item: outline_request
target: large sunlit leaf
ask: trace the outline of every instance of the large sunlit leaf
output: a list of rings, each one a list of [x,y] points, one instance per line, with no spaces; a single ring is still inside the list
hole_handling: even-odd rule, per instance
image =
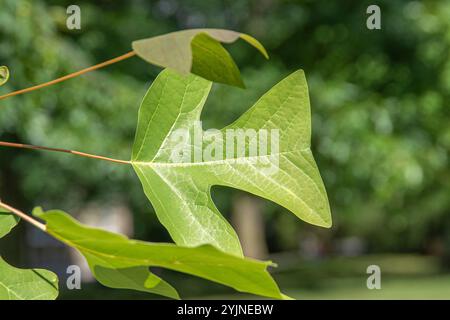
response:
[[[9,69],[5,66],[0,66],[0,86],[1,86],[6,83],[9,79]]]
[[[211,198],[210,190],[213,185],[229,186],[249,192],[277,203],[288,209],[302,220],[328,228],[331,224],[330,210],[325,189],[310,149],[311,129],[311,117],[307,85],[303,70],[293,73],[275,86],[233,124],[221,130],[208,135],[211,139],[203,142],[201,147],[195,146],[196,139],[204,133],[198,122],[202,109],[211,87],[211,82],[194,75],[181,75],[166,69],[156,79],[147,93],[140,107],[137,131],[132,156],[132,164],[142,183],[145,193],[153,205],[159,218],[177,244],[185,246],[196,246],[204,244],[211,244],[226,252],[238,255],[242,254],[239,241],[233,229],[216,208]],[[222,153],[216,151],[218,158],[212,161],[204,161],[201,154],[210,148],[214,137],[224,137],[229,128],[238,133],[237,129],[278,130],[279,140],[278,149],[270,147],[265,154],[258,146],[258,155],[249,157],[249,142],[245,139],[245,155],[235,155],[228,159],[225,154],[226,146],[220,141],[223,147]],[[191,139],[184,141],[181,150],[192,152],[187,161],[173,162],[173,155],[180,150],[180,140],[174,138],[181,129],[189,131]],[[200,159],[195,159],[200,152]]]
[[[142,58],[148,62],[156,65],[175,70],[183,74],[187,74],[191,72],[209,80],[236,86],[240,87],[244,87],[239,70],[231,56],[221,43],[232,43],[240,39],[242,39],[254,47],[268,59],[267,52],[258,40],[246,34],[224,29],[190,29],[162,35],[146,39],[135,41],[132,44],[133,50]]]
[[[19,269],[12,266],[7,263],[0,256],[0,300],[54,300],[58,295],[58,279],[56,275],[50,271],[39,269]]]
[[[204,278],[233,288],[239,291],[275,298],[287,298],[280,293],[276,284],[266,269],[271,263],[242,258],[227,254],[209,245],[193,248],[182,247],[172,244],[151,243],[129,239],[121,235],[84,226],[62,211],[52,211],[44,212],[38,208],[32,213],[46,222],[47,232],[59,240],[76,249],[86,258],[91,269],[97,278],[100,274],[102,279],[108,279],[108,284],[115,283],[123,283],[120,277],[123,276],[136,283],[143,281],[153,285],[157,282],[156,279],[148,279],[142,274],[145,267],[159,267],[181,272]],[[133,276],[132,270],[137,271]]]

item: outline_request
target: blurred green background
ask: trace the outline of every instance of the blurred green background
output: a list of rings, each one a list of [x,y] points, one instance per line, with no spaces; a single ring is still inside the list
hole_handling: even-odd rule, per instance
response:
[[[205,127],[219,128],[234,120],[256,101],[258,97],[288,74],[300,68],[305,70],[310,90],[313,119],[313,150],[328,192],[334,223],[330,230],[308,225],[277,205],[231,189],[217,188],[212,191],[217,205],[238,230],[248,255],[273,260],[280,265],[272,272],[284,291],[298,299],[332,298],[433,298],[450,299],[450,58],[450,1],[288,1],[278,0],[238,1],[114,0],[84,1],[0,0],[0,64],[10,67],[11,80],[0,89],[1,94],[44,82],[130,51],[131,41],[185,28],[218,27],[245,32],[258,38],[268,49],[271,59],[266,61],[243,42],[227,46],[240,67],[247,90],[216,84],[207,102],[203,117]],[[0,102],[0,140],[66,148],[123,159],[130,157],[140,100],[159,70],[136,57],[109,67],[57,85]],[[0,153],[0,198],[27,211],[36,205],[66,210],[87,223],[111,228],[139,239],[151,241],[170,241],[168,234],[159,223],[131,167],[65,155],[1,148]],[[129,291],[108,289],[88,280],[80,290],[65,290],[66,266],[79,260],[72,253],[26,225],[22,224],[0,243],[1,254],[13,265],[25,267],[47,267],[59,273],[63,298],[127,298],[142,299],[155,297]],[[183,298],[245,298],[219,285],[164,270],[156,271],[180,289]],[[366,286],[368,265],[379,265],[382,273],[382,290],[369,290]],[[368,30],[366,9],[372,3],[381,7],[382,30]],[[68,30],[66,8],[73,3],[81,7],[81,30]]]

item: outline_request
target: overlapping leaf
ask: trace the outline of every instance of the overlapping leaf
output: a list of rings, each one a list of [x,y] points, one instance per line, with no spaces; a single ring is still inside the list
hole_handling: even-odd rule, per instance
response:
[[[197,276],[229,286],[239,291],[275,298],[286,298],[280,292],[274,281],[266,270],[271,263],[242,258],[227,254],[208,245],[194,248],[181,247],[173,244],[160,244],[131,240],[121,235],[98,229],[90,228],[80,224],[66,214],[60,211],[51,211],[45,212],[36,208],[33,214],[46,222],[47,232],[57,239],[78,250],[87,260],[89,265],[95,276],[107,285],[114,284],[123,284],[123,278],[135,283],[139,288],[145,282],[153,285],[158,281],[154,278],[148,280],[143,273],[144,268],[153,267],[161,267]],[[161,295],[168,291],[161,288]],[[137,271],[134,277],[132,271]]]
[[[211,142],[203,141],[200,148],[195,143],[195,133],[203,135],[202,128],[197,124],[211,86],[210,82],[194,75],[183,76],[166,69],[156,79],[147,93],[140,107],[137,130],[132,157],[132,164],[142,183],[145,193],[153,205],[159,218],[177,244],[185,246],[196,246],[209,243],[224,251],[237,255],[242,255],[240,244],[236,234],[214,205],[210,193],[211,186],[220,185],[241,189],[278,203],[291,211],[300,218],[312,224],[327,227],[331,225],[330,211],[325,189],[310,149],[311,129],[311,119],[307,85],[303,71],[293,73],[275,86],[233,124],[209,136],[224,137],[228,130],[278,130],[279,143],[276,148],[269,147],[267,153],[249,157],[249,141],[245,142],[245,153],[230,158],[225,153],[225,145],[215,161],[193,159],[198,152],[205,152]],[[180,130],[187,130],[191,135],[182,142],[181,151],[192,151],[188,161],[173,162],[174,151],[179,150],[180,140],[175,138]]]
[[[94,255],[79,250],[86,258],[92,273],[97,280],[105,286],[118,289],[129,289],[161,295],[175,299],[179,299],[179,296],[175,288],[149,271],[148,267],[139,266],[115,268],[111,268],[98,262],[99,258]],[[70,240],[70,236],[63,239],[55,235],[55,232],[64,233],[65,230],[73,230],[70,226],[76,222],[64,213],[54,211],[50,213],[57,213],[62,216],[55,222],[50,223],[47,227],[47,231],[58,239],[66,243]],[[41,208],[34,208],[33,215],[42,218],[49,216],[53,217],[55,214],[47,214],[43,212]],[[107,234],[113,239],[125,239],[120,235],[116,235],[99,230],[98,235]],[[69,222],[68,225],[63,228],[57,223],[65,220]],[[90,234],[93,241],[97,235]],[[102,237],[99,237],[99,241],[102,241]],[[54,231],[52,227],[58,230]],[[54,227],[55,223],[58,227]]]
[[[39,269],[19,269],[9,265],[0,255],[0,300],[50,300],[55,299],[58,295],[58,279],[56,275],[50,271]],[[18,223],[19,219],[5,210],[0,208],[0,238],[1,238],[10,232],[13,227]]]
[[[140,57],[149,62],[156,65],[175,70],[183,74],[187,74],[191,72],[209,80],[232,85],[240,87],[244,87],[239,70],[234,61],[230,55],[221,43],[232,43],[240,39],[242,39],[254,47],[268,59],[267,52],[258,40],[246,34],[224,29],[189,29],[141,40],[135,41],[132,44],[133,49]]]

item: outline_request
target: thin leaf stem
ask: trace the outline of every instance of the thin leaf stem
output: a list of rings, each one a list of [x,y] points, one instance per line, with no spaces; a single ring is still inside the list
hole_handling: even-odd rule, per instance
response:
[[[33,225],[38,228],[45,232],[46,232],[46,226],[43,224],[34,219],[30,216],[21,211],[10,206],[11,205],[6,204],[0,200],[0,207],[1,207],[18,216],[22,219]]]
[[[0,141],[0,146],[7,147],[26,149],[36,150],[40,150],[58,152],[71,154],[83,157],[112,162],[122,164],[131,164],[131,161],[122,160],[111,158],[101,156],[72,150],[57,148],[52,148],[48,147],[31,145],[27,144],[12,143],[8,142]]]
[[[43,88],[49,86],[62,82],[81,75],[100,68],[116,63],[123,60],[127,59],[136,55],[136,52],[132,51],[127,53],[120,56],[98,64],[84,69],[70,74],[50,81],[45,83],[34,86],[16,91],[0,96],[0,100],[2,100],[14,96],[22,94]]]

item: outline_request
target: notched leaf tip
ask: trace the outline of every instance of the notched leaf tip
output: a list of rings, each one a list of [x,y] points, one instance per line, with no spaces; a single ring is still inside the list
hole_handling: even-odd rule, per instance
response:
[[[266,59],[269,59],[269,56],[265,48],[261,43],[260,41],[259,41],[255,38],[247,34],[241,33],[240,36],[241,40],[242,39],[258,50]]]

